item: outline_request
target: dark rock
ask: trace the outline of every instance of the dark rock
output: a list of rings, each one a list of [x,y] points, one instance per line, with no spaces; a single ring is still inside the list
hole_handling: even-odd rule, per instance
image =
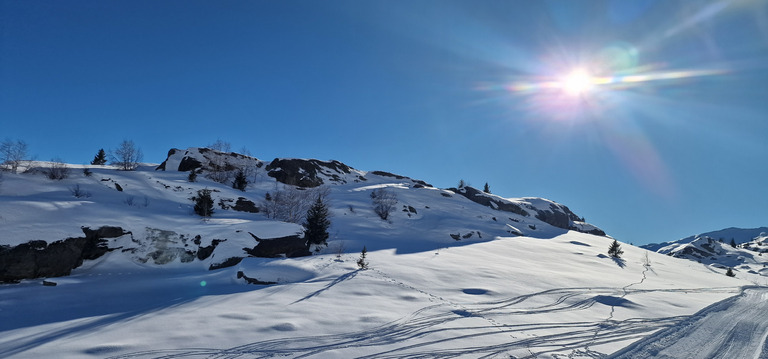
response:
[[[190,171],[196,170],[204,165],[201,162],[194,158],[192,157],[186,156],[184,157],[183,157],[179,164],[178,171],[183,171],[181,172]]]
[[[243,212],[255,213],[259,213],[259,209],[257,205],[253,202],[243,197],[239,197],[236,202],[232,209]]]
[[[123,190],[123,189],[119,184],[115,182],[114,184],[117,191],[122,192]]]
[[[424,181],[412,179],[404,176],[398,175],[383,171],[371,171],[370,174],[376,175],[384,177],[391,177],[400,180],[407,179],[414,183],[413,187],[416,188],[432,187],[433,186]]]
[[[215,270],[234,266],[238,264],[242,261],[243,257],[231,257],[220,263],[211,264],[209,267],[209,270]]]
[[[486,193],[472,187],[466,186],[460,189],[450,188],[448,190],[465,197],[476,203],[499,210],[513,213],[524,216],[529,216],[528,212],[518,205],[513,203],[508,202],[489,195]]]
[[[197,257],[199,260],[203,260],[208,258],[212,254],[214,250],[217,246],[219,244],[222,242],[226,241],[226,239],[224,240],[214,239],[211,244],[210,246],[203,247],[199,247],[197,253]],[[200,245],[200,240],[196,238],[196,244]]]
[[[79,267],[85,259],[96,259],[109,251],[105,238],[114,238],[128,233],[117,227],[104,227],[94,230],[82,227],[85,237],[68,238],[48,244],[44,241],[38,240],[27,242],[14,247],[5,246],[0,248],[0,282],[17,282],[22,279],[29,279],[43,277],[56,277],[69,275],[72,269]]]
[[[57,286],[57,283],[55,282],[45,280],[44,279],[42,283],[44,287],[45,286]]]
[[[350,174],[352,169],[348,166],[338,161],[323,161],[312,159],[308,160],[302,159],[281,159],[275,158],[270,164],[265,167],[267,174],[282,183],[292,185],[309,188],[315,187],[325,184],[320,175],[328,176],[332,182],[346,183],[346,180],[340,176]],[[358,175],[358,179],[363,178]]]
[[[289,257],[299,257],[311,255],[307,240],[296,235],[282,237],[269,239],[262,239],[256,236],[251,233],[251,235],[259,242],[253,249],[245,248],[244,249],[249,255],[257,257],[265,257],[270,258],[284,256]]]
[[[238,271],[237,274],[237,278],[240,279],[245,279],[247,283],[251,284],[262,285],[266,285],[277,284],[277,282],[261,281],[257,279],[246,276],[243,271]]]

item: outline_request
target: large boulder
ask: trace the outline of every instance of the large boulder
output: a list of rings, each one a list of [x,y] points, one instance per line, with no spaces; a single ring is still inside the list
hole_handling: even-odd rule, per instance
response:
[[[265,257],[269,258],[285,256],[290,258],[293,257],[310,256],[311,254],[307,240],[298,235],[294,235],[276,238],[266,239],[262,239],[251,233],[250,234],[259,242],[254,248],[243,248],[249,255],[257,257]]]

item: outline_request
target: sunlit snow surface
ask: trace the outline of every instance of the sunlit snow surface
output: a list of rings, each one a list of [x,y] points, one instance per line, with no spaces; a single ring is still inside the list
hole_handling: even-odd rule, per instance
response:
[[[186,173],[152,171],[122,172],[96,168],[91,178],[78,174],[58,183],[30,175],[6,175],[0,189],[3,243],[19,243],[32,239],[54,240],[80,235],[80,226],[121,225],[140,239],[148,226],[202,237],[204,242],[215,238],[226,239],[208,260],[162,265],[136,262],[131,256],[116,250],[75,270],[71,276],[51,279],[59,285],[45,288],[38,279],[0,287],[0,357],[27,358],[55,357],[78,358],[172,358],[349,357],[380,358],[427,357],[488,357],[591,358],[613,353],[648,335],[681,323],[690,315],[714,303],[741,293],[741,286],[759,282],[763,277],[738,272],[737,278],[726,277],[721,270],[623,245],[623,259],[611,259],[604,254],[613,239],[557,229],[537,220],[480,206],[459,196],[446,197],[443,190],[411,187],[387,177],[370,176],[367,182],[331,186],[332,221],[330,245],[317,256],[293,259],[247,258],[234,267],[208,272],[208,265],[232,255],[243,255],[242,248],[255,245],[248,231],[266,238],[299,232],[297,225],[267,220],[263,215],[219,210],[209,222],[193,215],[189,198],[196,188],[217,188],[216,196],[259,199],[276,186],[266,178],[245,193],[205,180],[193,184],[186,182]],[[395,211],[390,222],[381,221],[371,210],[369,190],[384,186],[397,192],[399,204],[417,208],[418,214]],[[254,286],[237,279],[237,271],[278,285]],[[359,270],[355,263],[364,244],[368,249],[369,270]],[[80,183],[92,196],[76,200],[67,188]],[[450,233],[483,233],[456,242]],[[142,203],[148,197],[148,206],[125,204],[127,195]],[[507,230],[511,226],[527,236],[515,237]],[[117,181],[125,190],[117,193],[111,181]]]

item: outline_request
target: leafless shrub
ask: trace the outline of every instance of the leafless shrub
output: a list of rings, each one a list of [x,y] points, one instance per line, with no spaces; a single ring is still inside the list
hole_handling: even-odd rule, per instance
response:
[[[394,192],[385,188],[380,188],[371,192],[371,197],[373,205],[374,212],[383,220],[388,220],[390,214],[394,209],[396,204],[398,203],[396,195]]]
[[[70,170],[68,166],[59,158],[51,159],[51,167],[47,173],[48,178],[52,180],[61,180],[67,178]]]
[[[77,198],[87,198],[91,197],[91,193],[82,189],[79,184],[73,185],[75,186],[70,187],[70,191],[73,196]]]

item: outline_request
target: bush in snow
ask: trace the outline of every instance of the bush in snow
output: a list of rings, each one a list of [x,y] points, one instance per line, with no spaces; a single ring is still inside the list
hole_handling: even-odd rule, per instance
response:
[[[373,205],[374,212],[383,220],[387,220],[390,214],[394,209],[398,201],[395,193],[382,187],[371,192],[371,197]]]
[[[197,178],[197,174],[195,170],[191,170],[188,176],[188,182],[196,182]]]
[[[620,258],[623,253],[624,253],[620,246],[620,245],[617,240],[614,240],[610,246],[608,250],[608,254],[612,257],[616,258]]]
[[[49,179],[54,180],[61,180],[67,178],[69,175],[69,167],[59,158],[51,160],[51,168],[47,171],[47,175]]]
[[[206,188],[204,189],[198,190],[196,197],[192,197],[195,203],[194,208],[194,212],[199,215],[203,217],[210,217],[213,213],[214,202],[211,196],[212,190]]]
[[[74,197],[79,198],[87,198],[91,196],[90,192],[88,192],[82,189],[81,188],[79,184],[77,184],[70,188],[71,193]]]
[[[306,217],[306,221],[304,225],[306,229],[304,237],[308,242],[310,244],[327,244],[326,240],[327,240],[329,236],[328,229],[331,223],[329,219],[330,214],[325,199],[321,196],[318,195],[314,203],[307,212]]]
[[[732,268],[728,268],[727,272],[726,270],[726,275],[730,277],[735,277],[735,275],[733,271],[732,272]]]

